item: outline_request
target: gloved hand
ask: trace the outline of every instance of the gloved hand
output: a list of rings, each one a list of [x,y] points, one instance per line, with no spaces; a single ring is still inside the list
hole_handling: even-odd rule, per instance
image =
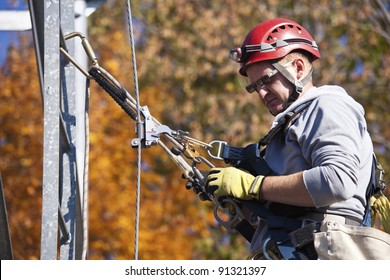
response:
[[[226,168],[212,168],[207,178],[207,183],[206,188],[208,192],[213,193],[215,199],[217,200],[221,197],[226,196],[231,196],[240,199],[244,200],[259,199],[261,186],[263,181],[265,177],[261,175],[256,177],[246,172],[236,168],[232,167],[228,167]]]
[[[199,199],[202,201],[211,201],[210,197],[209,196],[206,192],[204,192],[205,179],[203,180],[201,180],[197,178],[192,178],[188,179],[183,175],[182,176],[183,179],[187,179],[185,186],[187,190],[188,190],[192,189],[194,193],[198,195]],[[205,178],[207,177],[208,173],[208,171],[200,171],[204,177]]]

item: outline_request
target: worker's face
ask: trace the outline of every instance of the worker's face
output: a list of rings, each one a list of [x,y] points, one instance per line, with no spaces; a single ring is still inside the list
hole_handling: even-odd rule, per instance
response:
[[[292,85],[283,75],[278,72],[270,78],[268,82],[258,86],[255,89],[263,103],[267,107],[271,114],[275,116],[284,110],[284,108],[292,91]],[[250,65],[247,69],[247,73],[250,83],[253,83],[257,81],[261,78],[275,70],[270,64],[269,62],[260,62]]]

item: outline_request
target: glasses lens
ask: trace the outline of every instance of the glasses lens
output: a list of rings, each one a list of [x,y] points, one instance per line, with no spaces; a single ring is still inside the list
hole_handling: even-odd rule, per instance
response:
[[[262,86],[266,85],[270,83],[271,77],[275,76],[274,75],[272,71],[271,75],[272,74],[271,76],[268,75],[261,78],[261,86]]]

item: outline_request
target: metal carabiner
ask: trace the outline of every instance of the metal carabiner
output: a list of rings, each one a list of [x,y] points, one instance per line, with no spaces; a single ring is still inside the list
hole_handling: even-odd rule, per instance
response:
[[[94,66],[98,66],[98,62],[95,54],[92,47],[86,38],[82,33],[78,32],[73,32],[69,34],[64,36],[64,40],[66,40],[70,39],[74,37],[80,37],[81,41],[81,43],[90,61]],[[61,46],[60,49],[61,53],[79,70],[88,78],[90,79],[94,79],[83,66],[78,63],[67,51],[65,46]]]
[[[190,137],[187,135],[183,135],[183,132],[181,131],[179,131],[180,137],[190,143],[201,147],[202,148],[207,150],[213,147],[208,143],[206,143],[197,139]]]
[[[215,140],[209,143],[209,145],[213,148],[214,148],[214,144],[216,144],[217,151],[216,155],[212,154],[212,151],[209,149],[207,149],[207,152],[210,157],[214,159],[220,160],[224,160],[224,158],[222,156],[222,150],[223,146],[227,144],[227,142],[218,140]]]

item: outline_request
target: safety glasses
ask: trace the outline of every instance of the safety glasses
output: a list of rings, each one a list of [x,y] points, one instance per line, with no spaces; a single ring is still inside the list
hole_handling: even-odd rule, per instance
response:
[[[269,73],[259,78],[259,79],[252,83],[246,86],[246,89],[248,93],[252,93],[256,91],[260,88],[262,88],[267,85],[270,84],[271,80],[271,78],[279,72],[277,69],[275,69]],[[285,68],[292,64],[295,61],[293,60],[292,60],[283,65],[282,67]]]
[[[272,77],[278,73],[279,71],[275,69],[266,75],[263,76],[254,82],[246,86],[246,89],[248,93],[252,93],[256,91],[257,91],[258,88],[261,88],[270,83]]]

